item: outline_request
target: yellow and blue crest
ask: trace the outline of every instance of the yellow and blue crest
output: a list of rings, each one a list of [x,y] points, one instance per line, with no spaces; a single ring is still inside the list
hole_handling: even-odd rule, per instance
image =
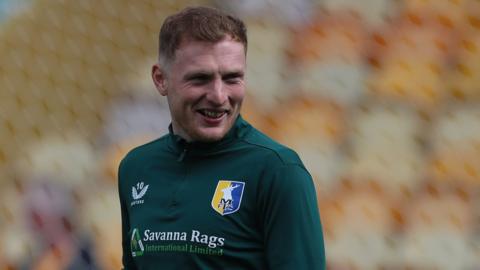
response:
[[[241,202],[244,188],[245,184],[244,182],[225,180],[219,180],[214,194],[212,200],[211,205],[215,211],[222,215],[222,216],[236,212],[240,207]]]

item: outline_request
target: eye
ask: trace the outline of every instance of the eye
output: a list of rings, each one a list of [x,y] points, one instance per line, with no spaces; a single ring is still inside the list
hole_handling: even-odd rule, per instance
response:
[[[224,80],[227,84],[232,85],[240,83],[242,81],[238,78],[234,78],[230,79]]]
[[[206,74],[199,74],[188,78],[188,81],[192,82],[195,85],[202,85],[207,83],[211,80],[211,76],[210,76]]]
[[[231,85],[237,84],[241,83],[243,78],[243,74],[239,73],[232,73],[224,75],[222,79],[228,84]]]

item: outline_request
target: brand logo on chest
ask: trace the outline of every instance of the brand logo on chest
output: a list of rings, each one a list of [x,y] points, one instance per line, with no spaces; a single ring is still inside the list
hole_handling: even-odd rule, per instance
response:
[[[144,200],[141,198],[144,196],[148,189],[149,185],[144,185],[144,182],[139,182],[134,186],[132,186],[132,195],[133,201],[131,202],[131,206],[144,203]]]

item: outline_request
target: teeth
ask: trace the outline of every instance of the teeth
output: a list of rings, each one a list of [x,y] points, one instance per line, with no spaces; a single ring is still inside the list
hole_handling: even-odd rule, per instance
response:
[[[208,117],[213,118],[217,118],[221,116],[222,114],[223,116],[223,112],[219,112],[204,110],[203,113]]]

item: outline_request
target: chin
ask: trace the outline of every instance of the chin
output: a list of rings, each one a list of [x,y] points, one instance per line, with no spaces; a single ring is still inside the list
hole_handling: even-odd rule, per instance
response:
[[[221,140],[227,133],[228,129],[225,129],[223,128],[219,130],[202,130],[198,131],[197,136],[196,136],[198,141],[205,142],[213,142]]]

